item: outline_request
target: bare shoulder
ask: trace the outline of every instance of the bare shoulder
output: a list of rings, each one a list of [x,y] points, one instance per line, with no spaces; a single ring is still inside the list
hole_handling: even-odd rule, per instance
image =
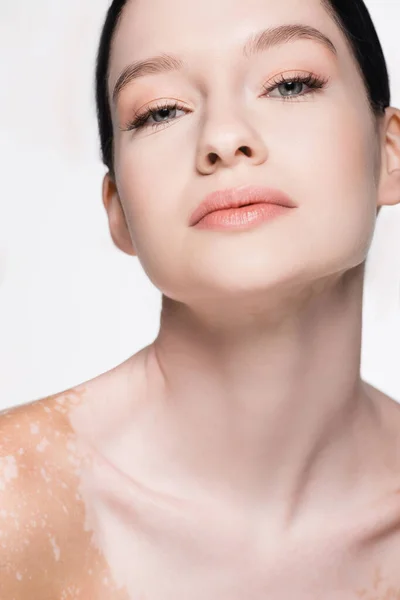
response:
[[[72,466],[69,462],[66,450],[71,433],[67,418],[68,404],[79,401],[81,390],[69,390],[59,394],[2,412],[0,418],[0,597],[11,598],[44,597],[57,597],[59,583],[64,580],[67,566],[61,553],[66,532],[76,518],[76,487]]]
[[[0,598],[13,598],[17,600],[29,598],[114,598],[114,595],[100,590],[100,585],[107,587],[107,567],[92,541],[91,532],[86,530],[85,519],[85,508],[80,493],[79,468],[83,459],[77,448],[77,436],[71,424],[71,414],[95,403],[95,396],[102,394],[108,396],[110,385],[115,379],[115,373],[109,372],[69,390],[0,413]]]

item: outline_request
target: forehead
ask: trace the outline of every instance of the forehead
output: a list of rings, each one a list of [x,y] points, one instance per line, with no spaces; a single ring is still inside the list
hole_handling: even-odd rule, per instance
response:
[[[339,52],[344,50],[345,42],[339,29],[319,0],[239,0],[161,0],[127,0],[119,26],[115,32],[110,61],[109,91],[112,90],[121,71],[133,60],[142,60],[158,54],[169,53],[180,56],[194,65],[200,60],[205,64],[219,60],[229,62],[235,52],[240,56],[241,48],[248,37],[264,28],[296,23],[312,26],[318,29],[332,40]]]

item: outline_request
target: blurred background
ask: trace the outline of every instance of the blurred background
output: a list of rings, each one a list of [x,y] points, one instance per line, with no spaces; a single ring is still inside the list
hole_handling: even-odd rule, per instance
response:
[[[157,336],[162,295],[148,279],[136,257],[126,256],[113,245],[101,197],[101,185],[105,169],[101,163],[97,133],[94,94],[94,66],[100,31],[110,0],[0,0],[0,149],[2,178],[0,200],[0,410],[65,390],[108,371],[151,342]],[[400,402],[400,206],[382,208],[368,260],[364,300],[362,359],[362,377]],[[387,61],[391,80],[392,104],[400,108],[400,46],[398,32],[400,17],[400,0],[367,0],[367,5],[378,31]]]

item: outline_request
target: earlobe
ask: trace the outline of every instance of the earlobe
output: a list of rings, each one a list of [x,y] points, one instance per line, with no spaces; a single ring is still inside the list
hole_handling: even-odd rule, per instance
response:
[[[116,183],[108,171],[103,179],[102,194],[103,203],[108,217],[110,234],[114,243],[118,249],[129,255],[135,256],[136,252],[133,246],[122,205],[117,188]]]
[[[381,173],[378,194],[378,206],[391,205],[395,205],[400,203],[400,110],[393,107],[386,108],[385,118],[382,127],[381,137],[382,151]]]

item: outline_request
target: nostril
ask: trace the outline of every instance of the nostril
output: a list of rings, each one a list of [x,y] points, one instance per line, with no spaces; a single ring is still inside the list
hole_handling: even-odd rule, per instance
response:
[[[244,146],[240,147],[239,150],[243,152],[246,156],[250,156],[251,154],[251,152],[249,148],[250,147]]]

